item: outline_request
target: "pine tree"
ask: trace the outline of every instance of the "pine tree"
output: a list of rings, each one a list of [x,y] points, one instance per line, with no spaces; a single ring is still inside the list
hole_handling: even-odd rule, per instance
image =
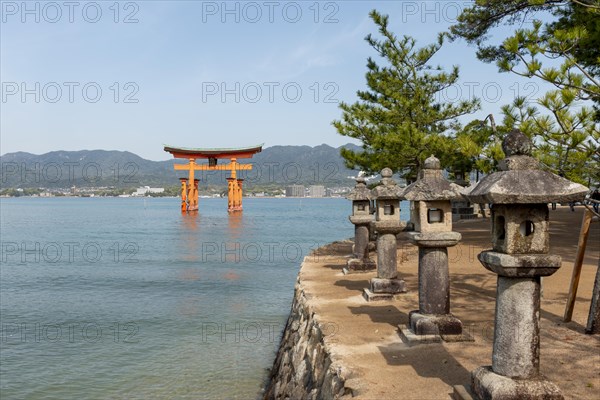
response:
[[[517,127],[533,138],[537,147],[536,156],[547,168],[560,175],[584,184],[599,183],[600,149],[599,125],[600,119],[600,0],[572,0],[568,2],[561,0],[484,0],[476,2],[460,14],[457,24],[451,27],[452,34],[478,46],[477,57],[486,63],[495,62],[501,72],[509,72],[532,79],[540,79],[556,87],[534,102],[529,102],[522,98],[516,98],[513,103],[503,108],[505,128]],[[522,25],[497,45],[490,44],[490,30],[502,24],[511,25],[518,24]],[[529,23],[528,19],[540,12],[547,17],[543,20],[534,18]],[[585,105],[594,102],[596,113]]]
[[[357,139],[362,142],[363,152],[357,152],[344,149],[341,153],[349,168],[359,168],[371,173],[380,171],[383,167],[390,167],[409,181],[414,179],[425,158],[433,154],[445,162],[454,150],[454,145],[448,135],[460,128],[457,117],[474,112],[479,108],[479,99],[451,103],[443,101],[443,92],[459,80],[459,69],[455,65],[450,72],[446,72],[439,66],[431,66],[431,60],[440,49],[447,35],[440,34],[436,43],[417,49],[415,39],[409,36],[397,37],[388,28],[389,17],[374,10],[369,14],[378,28],[380,39],[369,34],[365,39],[386,65],[380,65],[372,57],[368,57],[366,78],[368,90],[357,91],[358,101],[352,104],[341,103],[342,119],[332,123],[341,135]]]
[[[531,105],[525,98],[519,97],[514,100],[513,104],[503,107],[504,121],[504,131],[514,128],[518,128],[533,139],[536,148],[534,154],[546,168],[559,175],[580,183],[587,185],[600,182],[599,178],[600,154],[600,129],[594,119],[594,115],[590,107],[577,107],[575,103],[577,96],[574,90],[563,89],[548,92],[536,103],[542,107],[541,113],[536,105]]]
[[[573,0],[569,2],[562,0],[486,0],[477,2],[459,15],[458,22],[450,29],[455,38],[461,37],[478,46],[477,56],[480,60],[490,63],[495,62],[501,72],[511,72],[524,77],[537,78],[552,84],[559,89],[576,90],[577,100],[592,100],[596,105],[597,112],[596,117],[600,122],[600,0]],[[489,45],[490,30],[503,23],[508,25],[519,24],[526,27],[520,27],[498,45]],[[533,18],[529,24],[529,19],[539,11],[555,18],[548,21]]]

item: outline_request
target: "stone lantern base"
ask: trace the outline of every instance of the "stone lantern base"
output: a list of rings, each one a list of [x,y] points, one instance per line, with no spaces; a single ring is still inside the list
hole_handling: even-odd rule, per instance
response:
[[[557,385],[547,380],[540,376],[536,379],[523,379],[519,380],[506,377],[493,372],[491,366],[487,366],[478,368],[471,373],[471,385],[470,390],[463,386],[454,386],[453,398],[457,400],[518,400],[563,400],[564,397]]]
[[[413,344],[446,341],[450,342],[463,341],[473,341],[471,336],[463,332],[463,324],[459,319],[450,313],[450,281],[449,277],[447,248],[457,245],[461,237],[460,233],[449,231],[442,232],[413,232],[408,235],[410,241],[419,247],[419,310],[409,312],[409,325],[399,325],[401,337],[405,343]]]
[[[370,288],[363,291],[363,295],[367,301],[371,301],[390,300],[394,299],[395,295],[406,293],[405,281],[397,278],[372,278],[370,282]]]
[[[343,268],[343,273],[348,274],[368,272],[376,270],[377,264],[373,261],[369,259],[363,259],[353,258],[349,260],[348,259],[346,267]]]
[[[463,331],[463,326],[461,321],[451,314],[441,315],[428,315],[420,313],[416,310],[409,313],[409,325],[398,325],[401,337],[405,343],[412,344],[439,342],[443,341],[450,342],[475,341],[467,332]]]

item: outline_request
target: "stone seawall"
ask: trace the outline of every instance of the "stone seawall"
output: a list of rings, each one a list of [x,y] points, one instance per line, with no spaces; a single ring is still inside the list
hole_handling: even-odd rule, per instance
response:
[[[290,315],[287,322],[273,367],[269,383],[266,389],[264,399],[337,399],[352,396],[352,391],[344,386],[344,375],[342,366],[336,362],[326,336],[330,327],[325,323],[320,323],[314,311],[310,293],[306,293],[302,281],[302,267],[295,286],[295,293]]]

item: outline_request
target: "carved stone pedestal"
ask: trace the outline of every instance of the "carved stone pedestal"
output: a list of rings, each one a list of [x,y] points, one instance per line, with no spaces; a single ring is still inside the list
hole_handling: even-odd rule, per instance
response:
[[[433,232],[429,233],[409,233],[409,239],[419,247],[419,310],[409,312],[409,325],[400,327],[401,336],[406,343],[419,343],[437,341],[473,341],[471,337],[463,332],[463,325],[461,321],[450,313],[450,288],[447,247],[454,246],[459,242],[461,235],[456,232]]]

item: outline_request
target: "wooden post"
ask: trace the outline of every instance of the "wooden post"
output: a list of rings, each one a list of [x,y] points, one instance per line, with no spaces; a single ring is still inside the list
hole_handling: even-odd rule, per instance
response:
[[[194,181],[195,179],[195,159],[191,158],[189,161],[189,168],[188,187],[189,193],[188,198],[189,210],[195,210],[197,205],[197,193],[195,193]]]
[[[194,186],[194,206],[193,210],[196,211],[198,210],[198,206],[199,188],[199,179],[194,179],[193,188]]]
[[[567,302],[563,320],[565,322],[571,321],[575,303],[576,296],[578,288],[585,251],[589,234],[591,221],[592,221],[593,213],[586,209],[584,212],[581,229],[579,237],[578,248],[574,264]]]
[[[238,180],[234,179],[232,181],[232,204],[231,211],[235,211],[237,209],[238,201],[238,194],[237,181]]]
[[[227,178],[228,186],[228,211],[233,211],[234,203],[234,183],[235,179],[230,177],[231,178]]]
[[[187,183],[186,178],[180,178],[181,184],[181,211],[186,213],[187,209]]]
[[[243,179],[237,179],[238,193],[238,205],[240,212],[243,208],[242,204],[243,194]]]
[[[237,178],[237,159],[235,158],[231,158],[231,162],[229,166],[231,170],[231,178]]]

